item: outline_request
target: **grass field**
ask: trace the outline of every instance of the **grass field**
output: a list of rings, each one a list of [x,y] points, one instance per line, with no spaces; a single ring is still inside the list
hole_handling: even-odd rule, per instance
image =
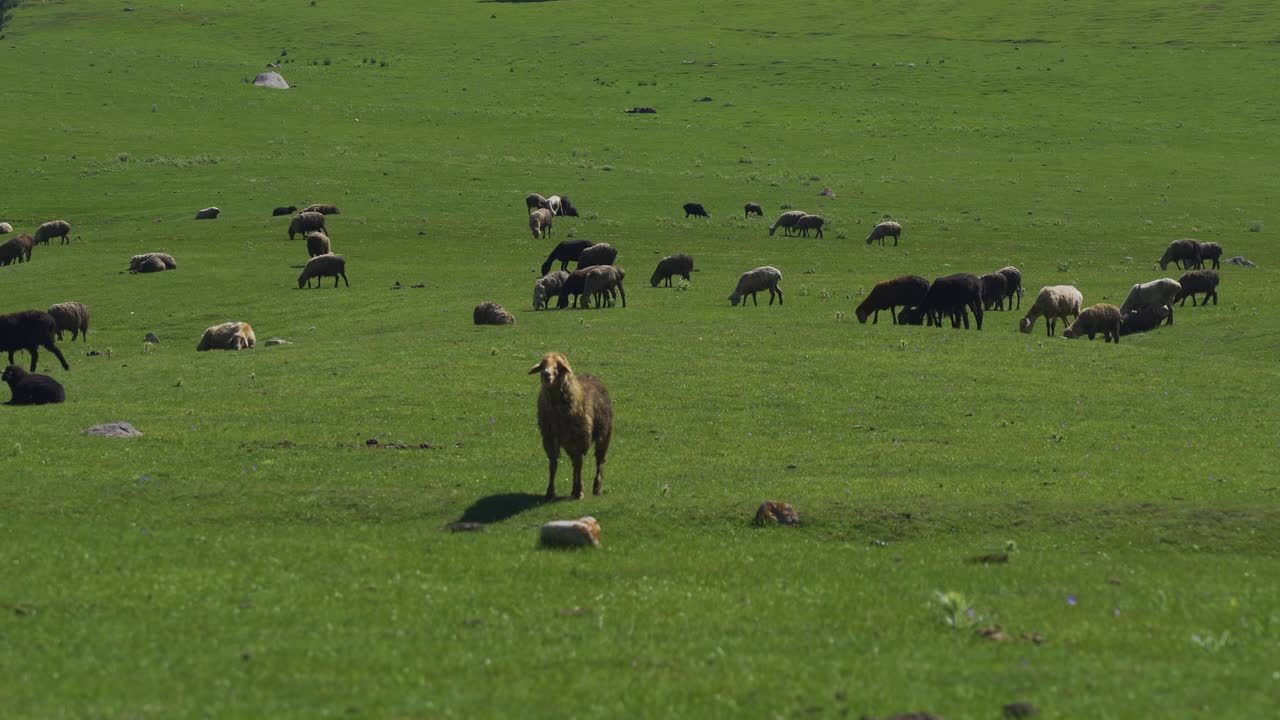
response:
[[[188,0],[182,3],[26,0],[0,34],[5,113],[0,218],[24,233],[54,217],[72,221],[76,243],[37,248],[32,262],[0,268],[3,313],[77,299],[94,310],[89,342],[62,342],[70,373],[44,352],[39,366],[67,387],[66,405],[0,408],[0,714],[7,718],[348,717],[856,717],[924,710],[955,718],[998,718],[1006,702],[1032,702],[1045,718],[1247,717],[1280,703],[1280,432],[1275,218],[1280,24],[1271,3],[919,1],[895,3],[484,2]],[[1152,269],[1165,244],[1180,236],[1216,241],[1259,267],[1223,266],[1220,305],[1179,308],[1174,326],[1109,344],[1018,333],[1019,312],[989,312],[982,332],[857,323],[852,311],[875,282],[907,272],[932,277],[1018,265],[1029,288],[1074,283],[1089,303],[1120,303],[1131,284],[1181,272]],[[548,504],[530,368],[549,349],[607,383],[618,417],[603,496]],[[629,286],[628,308],[532,312],[531,287],[553,242],[572,238],[614,243]],[[318,201],[342,206],[329,220],[335,251],[347,255],[351,288],[296,289],[305,250],[270,209]],[[538,525],[587,513],[600,519],[605,543],[593,553],[538,550]],[[729,307],[737,275],[764,263],[782,269],[785,306]],[[523,197],[530,192],[568,194],[584,216],[557,219],[553,241],[529,238]],[[253,324],[260,343],[251,353],[195,353],[203,328],[232,318]],[[767,227],[787,205],[827,217],[825,239],[769,237]],[[657,259],[692,253],[699,269],[686,289],[651,289],[646,281]],[[801,528],[752,528],[750,518],[764,499],[793,502]],[[484,299],[502,303],[519,317],[514,328],[473,327],[470,310]],[[169,251],[180,269],[153,275],[123,275],[133,253]],[[862,238],[884,216],[904,224],[900,247],[866,246]],[[112,441],[80,434],[85,426],[129,420],[146,436]],[[271,61],[295,88],[277,92],[248,84]],[[489,522],[483,533],[447,532],[459,518]],[[703,202],[712,219],[683,218],[687,201]],[[764,204],[766,219],[742,219],[745,201]],[[224,211],[213,223],[191,218],[210,204]],[[976,633],[998,623],[1007,642]],[[1001,552],[1008,563],[971,562]]]

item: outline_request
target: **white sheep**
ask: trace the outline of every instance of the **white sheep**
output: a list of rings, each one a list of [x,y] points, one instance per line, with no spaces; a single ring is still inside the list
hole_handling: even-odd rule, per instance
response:
[[[892,236],[894,240],[894,246],[898,245],[900,235],[902,231],[902,227],[899,223],[892,221],[885,221],[876,225],[866,239],[866,244],[871,245],[874,241],[879,240],[881,245],[884,246],[884,238]]]
[[[767,289],[770,293],[770,305],[772,305],[776,293],[779,305],[783,305],[783,294],[779,286],[782,279],[782,273],[776,268],[772,266],[763,266],[743,273],[740,277],[736,288],[729,298],[733,306],[738,306],[740,302],[745,306],[744,297],[750,295],[754,304],[758,306],[756,292]]]
[[[1173,306],[1175,299],[1181,291],[1181,285],[1171,278],[1162,278],[1153,281],[1133,285],[1126,299],[1120,308],[1121,315],[1127,315],[1132,310],[1148,307],[1158,308],[1166,305],[1170,311],[1165,324],[1173,325]]]
[[[552,230],[552,211],[546,208],[539,208],[531,212],[528,219],[529,226],[534,238],[538,239],[550,237]]]
[[[299,289],[310,286],[310,280],[314,278],[317,280],[317,288],[321,287],[320,278],[331,276],[335,278],[334,288],[338,288],[339,276],[348,288],[349,282],[345,274],[345,256],[335,255],[330,253],[316,256],[310,259],[304,267],[298,278],[298,285]]]
[[[562,214],[562,201],[560,195],[553,195],[546,198],[546,204],[545,206],[554,216],[558,216]]]
[[[13,227],[10,223],[6,222],[0,222],[0,234],[8,234],[14,231]]]
[[[1119,343],[1122,323],[1122,316],[1120,310],[1112,304],[1101,303],[1082,310],[1074,322],[1064,330],[1063,337],[1069,339],[1086,336],[1092,341],[1097,333],[1103,334],[1105,341]]]
[[[781,214],[769,230],[770,237],[774,235],[777,228],[782,226],[785,235],[792,235],[792,229],[798,220],[807,214],[803,211],[797,210],[792,210]]]
[[[204,351],[216,349],[232,350],[253,349],[256,344],[256,337],[253,330],[248,323],[234,321],[208,327],[197,347],[197,351]]]
[[[1029,311],[1019,324],[1021,332],[1030,333],[1037,319],[1043,315],[1046,320],[1047,335],[1052,337],[1056,330],[1057,319],[1062,319],[1065,324],[1069,315],[1074,318],[1079,316],[1083,302],[1082,292],[1070,285],[1059,285],[1042,287]]]
[[[568,277],[568,272],[558,270],[547,274],[535,282],[533,294],[533,306],[535,310],[548,308],[548,299],[553,296],[558,296],[560,291]]]

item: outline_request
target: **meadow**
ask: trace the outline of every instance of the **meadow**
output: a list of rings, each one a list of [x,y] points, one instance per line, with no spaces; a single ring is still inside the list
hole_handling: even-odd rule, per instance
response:
[[[182,3],[26,0],[0,32],[0,86],[6,89],[0,217],[23,233],[54,217],[73,222],[73,244],[36,248],[32,262],[0,268],[3,313],[77,299],[94,311],[88,342],[62,341],[71,372],[42,352],[40,367],[67,387],[65,405],[0,408],[0,714],[7,718],[626,717],[883,717],[920,709],[949,718],[998,718],[1005,703],[1031,702],[1044,718],[1212,718],[1255,714],[1280,702],[1280,449],[1276,219],[1280,21],[1271,3],[913,1],[896,3],[584,2],[186,0]],[[1075,284],[1089,303],[1122,301],[1131,284],[1181,273],[1154,264],[1171,239],[1214,240],[1258,267],[1222,266],[1221,304],[1177,309],[1175,325],[1110,344],[1017,332],[1021,312],[988,312],[982,331],[858,324],[852,310],[880,279],[1022,268],[1029,301],[1041,285]],[[526,372],[550,349],[606,382],[617,412],[604,496],[545,504],[546,465],[534,416],[539,381]],[[533,312],[530,291],[554,242],[574,238],[615,244],[628,275],[627,308]],[[335,202],[333,249],[347,257],[351,288],[296,289],[305,251],[274,206]],[[538,549],[541,523],[589,514],[601,521],[603,546],[587,553]],[[729,307],[738,274],[765,263],[782,269],[785,305]],[[583,216],[557,219],[551,241],[530,238],[523,199],[529,192],[568,194]],[[260,343],[254,351],[195,353],[203,329],[229,319],[252,323]],[[825,239],[769,237],[767,227],[786,206],[824,215]],[[684,288],[649,288],[654,263],[674,251],[694,255],[698,271]],[[803,526],[754,528],[750,518],[764,499],[793,503]],[[152,250],[176,256],[176,272],[127,275],[128,257]],[[517,315],[514,327],[474,327],[471,308],[492,299]],[[888,216],[904,224],[899,247],[864,244],[873,224]],[[83,427],[126,420],[146,434],[126,441],[85,436]],[[250,85],[267,63],[279,63],[287,92]],[[702,202],[711,219],[684,218],[681,203]],[[487,522],[483,532],[449,532],[458,519]],[[216,222],[191,219],[206,205],[223,209]],[[766,218],[742,218],[746,201],[762,203]]]

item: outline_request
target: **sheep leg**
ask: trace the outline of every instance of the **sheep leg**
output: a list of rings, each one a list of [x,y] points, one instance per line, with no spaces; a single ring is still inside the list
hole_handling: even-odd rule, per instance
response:
[[[1056,317],[1050,316],[1046,316],[1046,329],[1048,337],[1053,337],[1054,333],[1054,328],[1056,324]]]
[[[980,331],[982,329],[983,315],[983,310],[979,301],[973,301],[972,306],[974,317],[975,317],[976,329]]]
[[[753,300],[753,304],[758,307],[758,301],[756,295],[756,291],[752,291],[751,296]]]
[[[878,308],[873,314],[873,325],[877,324],[878,322]],[[891,307],[891,311],[892,313],[892,309]],[[895,323],[896,325],[896,320]]]
[[[1169,313],[1166,324],[1172,326],[1174,318],[1173,306],[1172,302],[1167,306],[1169,310]]]
[[[783,293],[780,288],[775,286],[774,289],[776,290],[778,298],[778,304],[781,306],[783,303]]]
[[[559,448],[549,444],[544,443],[549,462],[549,480],[544,499],[551,500],[556,497],[555,488],[555,477],[558,465],[559,452]]]
[[[617,289],[622,301],[622,307],[625,308],[626,306],[625,291],[623,286],[621,282],[618,283]]]
[[[349,287],[349,282],[344,272],[340,274],[342,278],[346,287]],[[335,287],[337,286],[336,282],[336,278],[335,281]]]
[[[582,481],[582,466],[585,453],[574,453],[571,457],[573,468],[573,487],[571,497],[576,500],[582,499],[584,495]]]
[[[30,372],[34,373],[37,368],[38,352],[38,348],[34,346],[27,348],[31,356]],[[65,366],[65,359],[64,364]]]

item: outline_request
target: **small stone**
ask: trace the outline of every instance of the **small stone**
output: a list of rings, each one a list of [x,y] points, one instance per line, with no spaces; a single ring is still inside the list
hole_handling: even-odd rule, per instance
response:
[[[375,438],[371,438],[365,441],[365,445],[371,447],[375,447],[379,445],[379,441]]]
[[[996,642],[1005,642],[1009,640],[1009,636],[1005,633],[1000,625],[997,624],[985,627],[979,628],[975,631],[981,636]]]
[[[586,516],[575,520],[550,521],[540,528],[540,543],[545,547],[594,547],[600,545],[601,529],[595,517]]]
[[[156,344],[160,343],[160,339],[156,334],[152,332],[147,334],[146,338],[146,342],[150,342],[151,343]]]
[[[753,522],[757,525],[773,524],[795,526],[800,524],[800,519],[794,507],[788,503],[775,501],[765,501],[758,509]]]
[[[141,436],[144,435],[128,422],[119,421],[92,426],[94,427],[84,429],[83,433],[103,437],[120,438]]]
[[[276,345],[281,345],[292,344],[291,342],[281,338],[273,336],[265,341],[265,344],[269,346]]]

